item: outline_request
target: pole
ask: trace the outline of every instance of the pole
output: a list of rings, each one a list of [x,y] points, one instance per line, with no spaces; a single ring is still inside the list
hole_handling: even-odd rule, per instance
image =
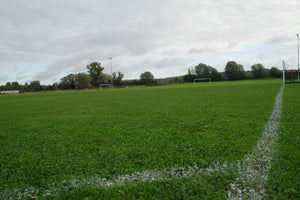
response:
[[[111,71],[111,88],[113,88],[113,80],[112,67],[112,57],[108,58],[110,59]]]
[[[283,68],[282,73],[283,80],[283,84],[285,84],[285,63],[286,62],[282,61]]]
[[[297,34],[298,50],[298,80],[299,78],[299,34]]]

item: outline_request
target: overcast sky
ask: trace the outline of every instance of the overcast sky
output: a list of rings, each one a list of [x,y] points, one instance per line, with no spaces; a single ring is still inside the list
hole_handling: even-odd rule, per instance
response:
[[[25,0],[9,0],[0,2],[0,84],[4,84],[8,81],[16,81],[23,83],[35,80],[40,80],[42,84],[51,84],[59,81],[61,77],[71,73],[85,72],[87,64],[95,61],[100,62],[105,68],[105,73],[110,73],[110,62],[108,58],[112,57],[112,63],[113,71],[120,71],[125,74],[125,79],[139,78],[140,74],[145,71],[151,71],[156,78],[183,75],[187,73],[188,68],[196,65],[201,62],[212,66],[223,72],[227,61],[233,60],[244,65],[247,71],[254,63],[261,63],[267,68],[274,66],[281,67],[283,58],[290,67],[297,68],[297,33],[300,33],[300,0],[294,0],[151,0]]]

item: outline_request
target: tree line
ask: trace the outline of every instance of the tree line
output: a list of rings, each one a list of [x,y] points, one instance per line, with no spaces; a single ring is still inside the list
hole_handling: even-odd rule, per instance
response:
[[[201,63],[196,66],[193,67],[188,69],[188,73],[183,77],[183,81],[186,82],[192,82],[197,78],[211,78],[212,81],[216,81],[227,80],[231,81],[235,80],[254,79],[271,78],[269,77],[278,78],[282,77],[282,71],[277,68],[278,67],[273,67],[270,69],[265,68],[262,64],[258,63],[251,66],[251,71],[245,71],[243,65],[238,63],[234,61],[228,61],[225,67],[224,72],[218,72],[217,69],[205,64]]]
[[[4,85],[0,85],[0,91],[17,90],[22,93],[23,92],[34,92],[43,91],[60,90],[83,89],[99,88],[100,84],[109,84],[112,82],[114,86],[118,87],[132,85],[148,85],[155,84],[156,82],[152,73],[148,71],[145,72],[140,75],[140,79],[132,80],[121,80],[124,78],[124,74],[119,71],[118,72],[114,72],[110,75],[102,72],[104,69],[99,62],[93,62],[86,66],[87,73],[81,72],[83,73],[72,73],[62,77],[58,83],[57,82],[50,85],[41,85],[39,80],[32,81],[29,83],[25,83],[24,85],[20,84],[16,81],[12,82],[8,82]]]
[[[100,62],[93,62],[86,66],[87,73],[72,73],[62,77],[58,83],[57,82],[50,85],[41,85],[39,80],[32,81],[23,85],[18,83],[17,81],[13,82],[8,82],[4,85],[0,85],[0,91],[13,90],[18,90],[21,92],[30,92],[43,91],[60,90],[83,89],[99,88],[100,84],[110,84],[112,80],[114,86],[118,87],[136,85],[147,85],[145,86],[159,85],[158,81],[154,79],[153,73],[146,71],[140,75],[140,79],[128,80],[121,80],[124,78],[124,74],[119,71],[117,73],[113,72],[111,75],[103,73],[104,67],[102,67]],[[282,77],[282,71],[275,67],[268,69],[259,63],[251,66],[251,71],[245,71],[244,66],[233,61],[228,61],[225,67],[224,72],[220,72],[214,67],[201,63],[191,68],[189,68],[187,74],[182,77],[177,77],[170,79],[167,83],[193,82],[197,78],[209,78],[213,81],[230,80],[228,81],[250,79],[256,79],[272,77],[277,78]]]

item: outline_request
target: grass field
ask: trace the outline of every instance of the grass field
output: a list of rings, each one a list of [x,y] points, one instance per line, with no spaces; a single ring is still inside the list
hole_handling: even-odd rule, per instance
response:
[[[187,84],[168,86],[107,90],[77,91],[29,94],[9,96],[0,96],[0,198],[9,199],[25,198],[50,199],[183,199],[224,199],[231,184],[238,175],[234,162],[242,159],[252,151],[261,135],[274,107],[274,100],[281,86],[281,80],[263,80],[257,81],[223,82],[209,84],[203,83],[195,85]],[[266,195],[272,199],[279,193],[283,197],[294,198],[299,194],[299,85],[286,85],[283,107],[283,122],[281,126],[280,137],[285,138],[279,140],[275,166],[271,171]],[[285,191],[285,185],[278,189],[279,181],[293,175],[295,187],[286,182],[290,191]],[[290,173],[281,175],[281,170],[285,168],[286,159],[292,159]],[[291,119],[290,109],[298,111]],[[295,147],[288,147],[289,142],[295,143]],[[232,166],[220,171],[223,165]],[[297,134],[297,140],[289,139]],[[291,135],[290,129],[295,131]]]

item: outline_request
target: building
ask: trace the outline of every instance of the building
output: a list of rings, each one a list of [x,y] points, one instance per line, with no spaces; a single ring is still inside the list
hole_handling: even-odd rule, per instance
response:
[[[12,90],[8,91],[0,91],[0,94],[18,94],[19,92],[19,90]]]

